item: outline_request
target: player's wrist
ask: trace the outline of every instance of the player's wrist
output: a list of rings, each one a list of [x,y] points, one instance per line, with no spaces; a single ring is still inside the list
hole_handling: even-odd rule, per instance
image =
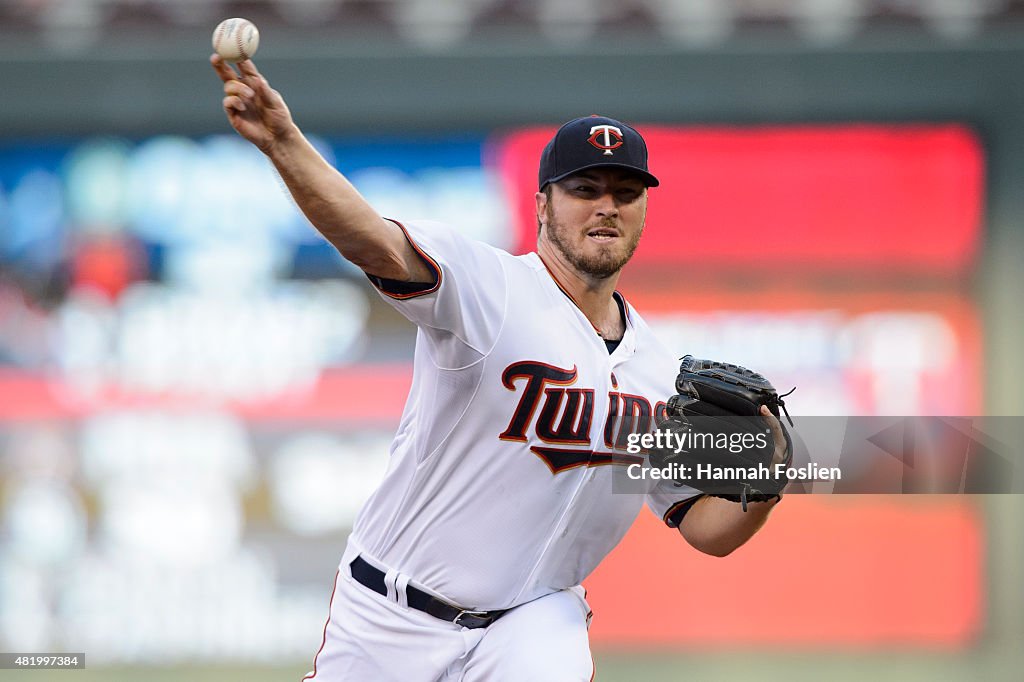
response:
[[[302,132],[294,122],[290,121],[279,130],[272,131],[265,145],[261,147],[261,151],[276,165],[287,165],[301,155],[303,146],[308,146],[312,149],[311,145],[305,138]]]

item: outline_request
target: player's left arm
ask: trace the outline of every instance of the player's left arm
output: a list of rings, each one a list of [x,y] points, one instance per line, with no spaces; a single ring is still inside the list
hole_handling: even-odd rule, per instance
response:
[[[743,545],[763,527],[779,498],[761,502],[749,501],[747,511],[743,511],[741,503],[704,494],[692,504],[679,524],[678,529],[683,538],[692,546],[703,553],[719,557],[724,557]],[[771,465],[784,462],[786,458],[786,441],[781,423],[765,406],[760,410],[772,429],[776,448]]]
[[[705,495],[697,500],[685,515],[678,529],[683,538],[693,547],[706,554],[719,557],[726,556],[747,542],[765,524],[773,507],[778,503],[778,499],[761,502],[748,502],[748,510],[743,512],[739,503],[716,497]]]

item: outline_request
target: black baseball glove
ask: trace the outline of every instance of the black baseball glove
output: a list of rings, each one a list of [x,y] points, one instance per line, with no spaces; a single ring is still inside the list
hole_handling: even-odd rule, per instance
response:
[[[741,503],[745,512],[749,501],[765,501],[779,496],[787,481],[785,470],[792,460],[792,439],[780,420],[776,431],[759,410],[765,405],[778,420],[781,409],[792,426],[783,398],[763,376],[738,365],[698,359],[686,354],[682,359],[675,385],[677,393],[667,402],[666,417],[657,424],[659,433],[658,446],[648,451],[651,466],[670,471],[679,486],[684,484],[708,494]],[[785,454],[780,461],[776,454],[780,430],[785,444]]]

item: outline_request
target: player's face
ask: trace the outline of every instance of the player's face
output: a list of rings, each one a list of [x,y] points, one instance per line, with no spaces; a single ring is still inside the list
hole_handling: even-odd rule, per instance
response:
[[[647,204],[646,186],[636,175],[616,168],[598,168],[584,171],[553,184],[550,200],[544,200],[541,239],[546,239],[579,272],[598,278],[607,278],[618,272],[630,259],[636,248],[643,230]]]

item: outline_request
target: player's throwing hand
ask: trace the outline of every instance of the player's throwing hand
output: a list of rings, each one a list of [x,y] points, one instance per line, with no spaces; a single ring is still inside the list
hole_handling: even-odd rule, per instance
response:
[[[272,89],[250,59],[238,63],[239,74],[219,55],[213,54],[210,58],[211,65],[224,84],[223,106],[229,122],[238,133],[265,153],[269,153],[275,142],[295,129],[289,110],[280,94]]]

